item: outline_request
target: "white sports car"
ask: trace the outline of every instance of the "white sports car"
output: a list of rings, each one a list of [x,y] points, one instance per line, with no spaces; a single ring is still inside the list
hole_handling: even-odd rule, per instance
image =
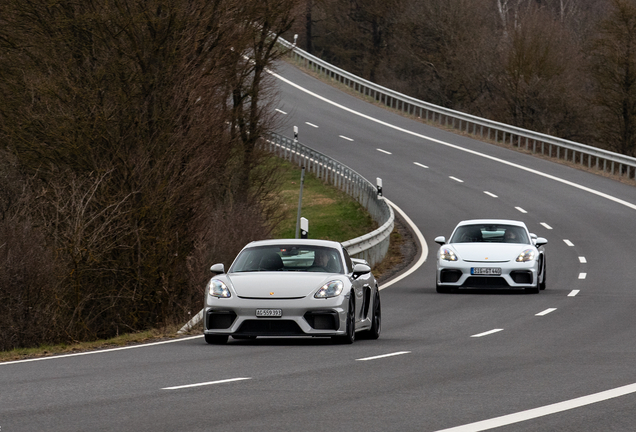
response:
[[[525,224],[519,221],[492,219],[464,220],[456,226],[448,242],[444,236],[436,237],[435,242],[441,245],[437,255],[436,292],[448,292],[455,288],[490,289],[523,289],[537,294],[546,287],[546,260],[543,246],[547,244],[547,240],[529,232]]]
[[[307,336],[332,337],[336,342],[352,343],[358,334],[376,340],[381,332],[381,317],[380,294],[376,281],[366,261],[359,259],[352,259],[340,243],[326,240],[286,239],[252,242],[243,248],[226,273],[223,264],[215,264],[210,269],[215,274],[206,286],[204,302],[204,333],[206,342],[213,344],[225,344],[230,336],[236,339],[251,339],[261,336]]]

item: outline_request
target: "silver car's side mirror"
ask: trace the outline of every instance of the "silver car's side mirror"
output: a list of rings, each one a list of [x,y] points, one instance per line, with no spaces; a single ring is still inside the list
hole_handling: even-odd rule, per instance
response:
[[[371,269],[368,265],[364,264],[355,264],[353,268],[353,273],[352,275],[354,279],[356,279],[365,274],[371,273]]]
[[[444,245],[446,242],[445,236],[437,236],[434,241],[439,244],[442,245]]]
[[[220,263],[219,263],[211,266],[210,271],[213,273],[217,274],[221,274],[225,273],[224,266],[224,264]]]

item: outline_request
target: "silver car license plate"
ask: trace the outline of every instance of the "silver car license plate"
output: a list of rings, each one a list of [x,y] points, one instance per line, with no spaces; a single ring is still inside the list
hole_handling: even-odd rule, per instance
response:
[[[502,270],[501,268],[481,267],[474,267],[472,268],[471,269],[471,274],[474,275],[500,275],[502,274]]]
[[[280,309],[256,309],[256,317],[281,317],[282,315],[282,310]]]

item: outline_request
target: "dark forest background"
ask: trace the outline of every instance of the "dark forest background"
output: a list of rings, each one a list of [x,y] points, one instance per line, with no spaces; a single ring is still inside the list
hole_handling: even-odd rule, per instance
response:
[[[636,157],[636,2],[632,0],[304,0],[292,31],[298,34],[298,46],[339,67],[384,86],[431,103],[524,128],[599,147]]]
[[[275,42],[280,34],[290,40],[296,32],[301,47],[353,73],[428,102],[634,156],[636,127],[636,0],[81,0],[3,0],[0,4],[0,350],[50,343],[91,340],[185,321],[199,310],[210,262],[230,262],[242,246],[250,240],[268,237],[281,216],[277,200],[277,175],[257,145],[263,135],[277,126],[270,107],[276,100],[272,79],[265,71],[285,55]]]

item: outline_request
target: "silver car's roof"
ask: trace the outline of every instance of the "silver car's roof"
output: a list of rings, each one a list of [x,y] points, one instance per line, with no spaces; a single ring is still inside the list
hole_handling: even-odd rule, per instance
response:
[[[341,244],[338,242],[328,240],[308,239],[271,239],[269,240],[263,240],[255,241],[251,242],[245,246],[245,248],[250,247],[262,246],[281,245],[299,245],[320,246],[336,248],[341,248]]]

